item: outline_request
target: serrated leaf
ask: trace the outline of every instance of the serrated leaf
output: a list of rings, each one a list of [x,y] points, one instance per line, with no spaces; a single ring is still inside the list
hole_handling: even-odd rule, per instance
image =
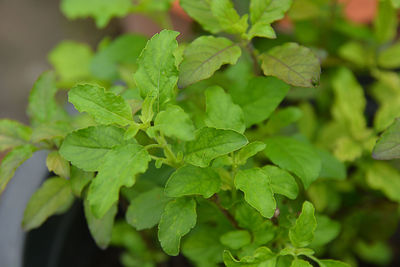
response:
[[[274,267],[275,265],[275,257],[274,253],[268,248],[266,247],[259,247],[254,251],[253,255],[245,256],[243,257],[239,260],[235,259],[229,251],[225,250],[223,256],[224,264],[228,267],[236,267],[240,266],[253,267],[259,267],[261,263],[269,264],[270,262]],[[270,265],[265,265],[268,266]]]
[[[33,153],[36,149],[33,145],[24,145],[15,148],[6,155],[2,160],[0,164],[0,195],[4,190],[7,185],[13,176],[17,168],[25,161],[31,157]]]
[[[247,138],[243,135],[234,131],[230,130],[225,130],[206,127],[196,130],[196,134],[195,140],[186,143],[185,150],[186,151],[185,158],[186,162],[196,166],[203,167],[207,167],[212,160],[218,157],[229,153],[239,149],[244,146],[248,143]]]
[[[118,210],[117,205],[113,205],[102,218],[99,219],[95,217],[91,210],[86,198],[83,203],[85,216],[88,226],[90,232],[94,240],[98,246],[102,249],[107,248],[111,240],[112,233],[114,222],[114,220]]]
[[[250,5],[250,17],[252,25],[250,29],[248,34],[250,39],[256,36],[268,38],[277,38],[274,30],[271,26],[272,22],[282,19],[284,15],[289,9],[292,3],[292,0],[271,0],[267,1],[263,0],[251,0]]]
[[[180,140],[187,141],[193,140],[195,138],[194,131],[195,133],[195,128],[192,121],[189,116],[181,107],[174,105],[168,105],[165,110],[158,113],[154,123],[154,128],[158,130],[168,137],[176,138]]]
[[[168,255],[175,256],[179,254],[180,242],[181,238],[189,232],[196,224],[197,217],[196,210],[196,202],[194,199],[184,198],[178,198],[168,203],[161,217],[160,222],[158,226],[158,239],[160,240],[161,246]]]
[[[56,46],[50,53],[48,56],[49,61],[56,71],[57,74],[60,78],[62,83],[67,86],[75,83],[91,77],[90,68],[90,64],[93,57],[93,52],[89,45],[82,43],[71,41],[63,41]]]
[[[246,32],[248,25],[247,18],[248,20],[248,15],[245,15],[241,18],[235,9],[231,0],[211,0],[211,11],[214,16],[219,22],[223,30],[229,33],[236,34],[242,34]]]
[[[97,171],[103,162],[104,156],[115,146],[127,144],[135,141],[124,141],[124,130],[114,126],[106,126],[102,125],[100,126],[93,126],[75,131],[69,134],[65,139],[60,148],[60,154],[74,165],[86,171]]]
[[[222,30],[218,20],[212,13],[211,8],[211,0],[180,0],[180,5],[186,12],[191,17],[202,26],[205,30],[215,34]]]
[[[53,152],[49,153],[46,159],[46,165],[48,169],[50,172],[54,172],[55,174],[64,178],[69,178],[70,176],[70,166],[69,162],[64,159],[59,153],[58,151],[51,151]]]
[[[264,74],[268,76],[271,75],[276,77],[294,86],[305,87],[314,87],[319,84],[320,74],[321,70],[319,60],[310,49],[299,45],[296,43],[287,43],[281,46],[277,46],[266,52],[261,55],[262,63],[262,67]]]
[[[128,208],[126,215],[126,221],[138,230],[149,229],[153,227],[159,223],[162,214],[166,205],[171,199],[164,194],[164,189],[157,187],[146,192],[142,193],[132,200]]]
[[[29,98],[29,102],[27,110],[27,113],[31,119],[31,123],[35,126],[44,123],[48,123],[52,121],[62,120],[67,118],[66,112],[58,105],[54,98],[57,91],[56,84],[55,74],[52,72],[44,72],[37,80],[34,85],[31,91]]]
[[[246,127],[259,123],[267,119],[278,106],[287,94],[290,88],[287,84],[273,77],[258,77],[251,79],[247,86],[241,91],[232,91],[231,94],[235,103],[239,104],[242,108],[246,125]]]
[[[106,26],[110,20],[114,17],[122,17],[128,14],[132,7],[132,2],[129,0],[115,0],[111,1],[105,0],[87,0],[83,2],[79,0],[61,0],[61,11],[70,19],[85,18],[89,16],[93,17],[95,19],[97,27],[102,28]]]
[[[378,140],[374,148],[373,152],[372,157],[379,160],[387,160],[391,159],[400,158],[400,120],[398,117],[391,126],[385,131],[383,133]]]
[[[137,85],[143,98],[150,95],[156,98],[155,102],[156,110],[158,111],[168,102],[175,99],[175,89],[178,79],[178,71],[176,66],[174,53],[178,47],[176,37],[180,34],[176,31],[164,30],[158,34],[154,35],[148,42],[142,52],[138,60],[139,68],[134,76]]]
[[[180,69],[178,85],[180,87],[186,87],[189,85],[208,78],[212,76],[223,64],[235,64],[241,55],[241,50],[236,44],[231,42],[229,39],[223,37],[203,36],[198,38],[188,45],[184,52],[184,58],[181,64]]]
[[[206,97],[206,107],[207,117],[205,118],[205,122],[208,127],[212,127],[220,129],[227,129],[234,130],[238,132],[243,133],[245,129],[244,117],[243,112],[239,106],[233,103],[231,98],[220,86],[214,86],[207,89],[205,93]]]
[[[113,81],[119,78],[119,67],[122,65],[136,65],[138,57],[139,57],[141,52],[146,45],[147,39],[145,36],[132,34],[125,34],[120,36],[114,40],[108,45],[104,48],[97,52],[93,58],[91,64],[91,71],[95,77],[102,79]]]
[[[310,202],[306,201],[303,204],[301,214],[297,219],[294,225],[290,228],[289,233],[289,237],[292,244],[297,247],[304,247],[310,244],[314,237],[314,232],[317,226],[317,222],[314,214],[315,210],[313,206]]]
[[[271,186],[270,179],[267,175],[262,169],[258,168],[254,168],[252,169],[242,170],[237,173],[234,183],[236,188],[244,192],[244,197],[247,202],[261,213],[261,215],[267,218],[270,218],[274,215],[276,207],[276,203]]]
[[[28,203],[25,210],[24,215],[22,222],[22,225],[25,230],[30,230],[39,227],[47,218],[56,213],[62,208],[72,203],[74,198],[71,189],[69,181],[63,178],[58,177],[54,177],[46,180],[40,188],[33,194]]]
[[[291,264],[290,267],[312,267],[312,265],[308,262],[304,260],[298,259],[294,259]]]
[[[251,236],[249,232],[245,230],[234,230],[236,231],[231,231],[224,234],[220,237],[220,242],[224,245],[232,249],[239,249],[251,243]]]
[[[80,197],[81,197],[82,192],[83,190],[86,186],[93,178],[95,173],[91,172],[86,172],[72,165],[70,169],[70,180],[72,192],[73,192],[75,196]]]
[[[283,195],[291,199],[295,199],[297,197],[298,193],[298,186],[294,178],[294,177],[284,170],[281,169],[275,166],[269,165],[262,167],[262,170],[266,173],[270,180],[270,183],[273,193]]]
[[[101,124],[117,124],[124,126],[131,124],[133,122],[132,111],[128,103],[120,96],[118,96],[111,92],[105,91],[105,89],[97,85],[83,84],[85,85],[78,85],[71,89],[68,94],[68,99],[70,103],[72,103],[79,112],[86,112],[92,116],[93,116],[96,121]]]
[[[100,167],[97,175],[93,180],[90,185],[87,198],[89,202],[92,211],[95,217],[99,218],[103,217],[113,204],[117,202],[119,198],[119,191],[122,186],[130,187],[134,185],[136,181],[136,175],[145,172],[151,159],[146,150],[141,146],[137,144],[128,144],[128,145],[116,147],[107,153],[104,158],[104,162]]]
[[[172,197],[179,197],[189,195],[201,195],[205,198],[208,198],[219,191],[221,186],[221,180],[217,172],[210,168],[202,168],[190,165],[187,165],[176,170],[171,176],[167,182],[165,188],[165,192],[167,196]]]
[[[245,146],[241,149],[239,150],[236,156],[236,160],[237,164],[242,165],[246,164],[247,160],[255,155],[259,152],[263,151],[264,150],[266,146],[263,142],[257,141],[250,143]]]
[[[342,180],[346,179],[346,166],[334,156],[328,152],[324,150],[320,149],[316,149],[316,151],[319,156],[321,160],[321,171],[319,175],[319,177],[324,178],[328,178]]]
[[[318,178],[321,168],[321,160],[313,147],[289,137],[272,137],[265,141],[266,145],[265,154],[272,162],[280,167],[296,174],[301,180],[305,188],[308,188],[311,183]]]
[[[400,175],[399,171],[388,164],[383,162],[374,162],[367,170],[366,176],[366,180],[369,186],[373,189],[379,190],[383,192],[388,198],[394,201],[400,202]]]
[[[2,151],[22,145],[27,144],[31,137],[32,132],[31,128],[20,123],[16,121],[6,119],[2,119],[0,122],[0,151]]]

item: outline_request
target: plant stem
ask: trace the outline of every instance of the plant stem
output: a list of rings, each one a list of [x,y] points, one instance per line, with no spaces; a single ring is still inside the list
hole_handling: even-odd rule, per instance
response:
[[[221,204],[217,194],[214,194],[210,199],[210,201],[214,202],[218,208],[222,213],[230,222],[236,229],[241,229],[238,224],[234,217],[229,213],[229,211],[224,208]]]
[[[256,76],[258,76],[262,75],[262,70],[261,70],[258,58],[258,56],[257,52],[254,48],[253,44],[250,42],[249,41],[245,47],[251,56],[253,63],[253,70]]]

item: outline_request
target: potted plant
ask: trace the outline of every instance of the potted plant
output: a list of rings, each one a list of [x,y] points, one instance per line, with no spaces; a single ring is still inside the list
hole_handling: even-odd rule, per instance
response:
[[[5,119],[0,120],[0,150],[9,150],[0,165],[0,190],[4,190],[17,168],[37,150],[49,151],[45,165],[52,174],[32,196],[26,208],[22,225],[27,230],[39,228],[50,216],[68,211],[75,199],[82,201],[88,228],[97,245],[103,249],[112,246],[123,248],[120,258],[124,266],[155,266],[169,262],[178,254],[185,258],[184,265],[203,266],[310,266],[333,267],[355,266],[364,262],[382,265],[390,263],[394,255],[389,240],[397,229],[399,217],[400,175],[397,161],[377,161],[370,157],[377,138],[400,114],[400,79],[395,69],[400,68],[399,45],[396,41],[398,0],[380,1],[373,25],[353,23],[342,16],[342,7],[337,1],[287,0],[254,0],[233,2],[229,0],[180,0],[181,7],[203,29],[194,40],[178,42],[179,32],[165,28],[150,39],[136,34],[124,34],[114,40],[104,39],[95,51],[86,44],[70,41],[61,42],[48,56],[54,70],[43,73],[36,82],[30,94],[28,109],[31,126]],[[70,18],[92,16],[99,27],[105,26],[112,17],[122,17],[133,11],[149,14],[165,27],[170,27],[167,11],[173,1],[94,1],[90,4],[75,0],[62,0],[61,9]],[[54,99],[57,92],[65,93],[77,112],[68,112]]]

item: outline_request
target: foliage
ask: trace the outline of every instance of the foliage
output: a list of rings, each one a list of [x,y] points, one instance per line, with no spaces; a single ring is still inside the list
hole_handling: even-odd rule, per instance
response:
[[[0,120],[0,149],[9,151],[0,166],[0,188],[2,192],[17,168],[37,150],[48,150],[47,167],[55,176],[45,181],[28,203],[23,222],[26,230],[37,228],[50,216],[67,210],[74,198],[82,199],[89,230],[99,247],[119,246],[125,249],[120,259],[125,266],[153,266],[181,253],[195,266],[296,266],[344,267],[357,265],[357,259],[378,264],[390,263],[392,254],[387,242],[396,229],[399,219],[400,174],[398,161],[378,161],[373,160],[399,158],[399,121],[400,111],[399,44],[396,39],[398,1],[381,0],[373,26],[355,25],[344,18],[335,0],[298,0],[293,6],[291,0],[250,0],[235,4],[229,0],[181,0],[181,7],[207,32],[190,42],[177,42],[178,31],[163,30],[148,41],[143,36],[127,34],[101,44],[96,52],[85,44],[68,41],[61,43],[50,53],[49,60],[55,70],[43,73],[34,85],[29,99],[28,114],[31,120],[30,126],[6,119]],[[100,27],[104,27],[112,17],[138,12],[166,17],[171,1],[115,1],[93,0],[84,4],[75,0],[62,0],[61,9],[70,18],[93,16]],[[68,100],[79,113],[68,115],[54,97],[57,92],[68,93]],[[287,14],[292,26],[291,32],[280,30],[281,24],[273,24]],[[378,142],[372,154],[377,135],[388,127]],[[370,110],[371,103],[378,103],[376,112]]]

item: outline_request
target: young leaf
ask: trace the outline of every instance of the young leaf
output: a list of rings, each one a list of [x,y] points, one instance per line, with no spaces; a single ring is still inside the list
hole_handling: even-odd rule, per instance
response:
[[[94,216],[91,210],[86,198],[83,203],[84,205],[84,210],[85,216],[88,226],[90,232],[97,245],[102,249],[107,248],[111,240],[112,231],[115,217],[117,213],[117,205],[113,205],[102,218],[98,219]]]
[[[93,126],[75,131],[69,134],[65,139],[60,148],[59,152],[61,156],[69,161],[74,165],[86,171],[98,171],[103,161],[104,156],[114,147],[120,145],[128,144],[129,142],[124,140],[124,130],[113,126],[107,126],[102,125],[98,126]]]
[[[55,174],[64,178],[69,178],[70,176],[70,166],[69,162],[64,159],[59,153],[58,151],[52,151],[47,157],[46,161],[46,165],[48,169],[50,172],[54,172]]]
[[[94,176],[94,172],[86,172],[72,165],[70,169],[70,179],[72,192],[73,192],[75,196],[80,197],[81,197],[82,192],[86,185],[92,180]]]
[[[134,185],[136,180],[135,176],[139,173],[144,173],[147,169],[148,163],[151,159],[148,153],[142,146],[135,144],[130,144],[123,146],[115,147],[105,155],[103,164],[100,167],[97,175],[90,185],[87,198],[91,207],[93,213],[96,218],[102,218],[111,207],[119,198],[119,191],[122,186],[130,187]]]
[[[167,204],[161,218],[160,222],[158,226],[158,238],[160,242],[163,249],[168,255],[175,256],[179,254],[180,242],[181,238],[189,232],[196,224],[197,217],[196,210],[196,202],[194,199],[182,198],[177,198]]]
[[[139,68],[134,76],[137,85],[143,98],[149,95],[156,97],[155,103],[157,111],[168,102],[175,99],[175,89],[178,79],[178,71],[176,66],[174,53],[178,46],[176,38],[179,34],[178,32],[168,30],[164,30],[153,36],[148,42],[141,54],[138,60]]]
[[[181,88],[205,79],[211,77],[223,64],[235,64],[241,55],[241,50],[236,44],[231,42],[230,40],[223,37],[203,36],[193,41],[184,51],[184,58],[181,64],[178,84]]]
[[[279,80],[273,77],[258,77],[251,79],[244,91],[232,91],[231,94],[234,101],[242,107],[245,121],[247,127],[261,122],[267,119],[278,106],[287,94],[290,88],[290,86]]]
[[[236,231],[231,231],[224,234],[220,237],[220,242],[224,245],[232,249],[239,249],[251,243],[251,236],[249,232],[245,230],[234,230]]]
[[[154,128],[158,130],[168,137],[172,137],[176,138],[180,140],[187,141],[193,140],[195,138],[194,131],[195,133],[195,128],[188,114],[186,114],[184,110],[180,107],[175,105],[168,105],[166,110],[162,111],[158,113],[154,123]]]
[[[277,77],[285,82],[294,86],[305,87],[314,87],[319,84],[320,74],[321,70],[319,60],[310,49],[299,45],[296,43],[287,43],[283,45],[275,47],[261,55],[262,63],[262,68],[266,76],[271,75]]]
[[[224,130],[206,127],[196,130],[196,134],[195,140],[186,143],[185,150],[186,150],[185,159],[186,162],[196,166],[203,167],[207,167],[212,160],[218,157],[229,153],[239,149],[247,144],[248,142],[245,136],[241,134],[231,130]]]
[[[264,150],[266,146],[263,142],[257,141],[256,141],[246,145],[246,146],[239,150],[237,154],[236,159],[237,164],[242,165],[246,164],[247,160],[255,155],[259,152],[260,152]]]
[[[55,74],[52,72],[44,72],[38,79],[35,83],[30,94],[29,98],[29,102],[27,112],[34,126],[44,123],[48,123],[52,121],[62,120],[67,117],[66,113],[57,103],[54,98],[57,91],[56,84]]]
[[[268,38],[277,38],[274,30],[271,26],[272,22],[282,19],[284,15],[289,9],[292,3],[292,0],[272,0],[268,1],[262,0],[251,0],[250,5],[250,17],[252,25],[250,29],[248,34],[250,39],[256,36]]]
[[[275,164],[283,168],[296,174],[301,180],[305,188],[308,188],[311,183],[318,178],[321,168],[321,160],[313,147],[289,137],[272,137],[265,141],[266,145],[265,154]]]
[[[210,0],[180,0],[180,5],[186,12],[191,17],[202,26],[205,30],[215,34],[222,30],[218,20],[212,13],[211,8],[211,4]]]
[[[294,259],[291,264],[290,267],[312,267],[312,265],[308,262],[304,260],[298,259]]]
[[[202,168],[190,165],[187,165],[176,170],[171,176],[167,182],[165,188],[165,192],[167,196],[172,197],[179,197],[189,195],[201,195],[205,198],[209,198],[220,190],[221,180],[217,172],[216,172],[211,168]]]
[[[8,183],[14,175],[17,168],[25,161],[31,157],[33,153],[36,149],[33,145],[24,145],[15,148],[6,155],[2,160],[0,164],[0,195],[4,190]]]
[[[400,53],[400,43],[395,43],[395,44],[380,52],[378,56],[378,64],[383,68],[387,68],[391,69],[392,68],[396,68],[400,67],[400,59],[399,61]]]
[[[294,226],[291,227],[289,231],[289,237],[292,244],[297,247],[304,247],[310,244],[314,237],[314,232],[317,226],[317,222],[314,213],[315,209],[311,203],[306,200],[303,204],[301,214],[297,219]]]
[[[396,118],[394,122],[381,136],[378,140],[374,148],[373,152],[372,157],[379,160],[387,160],[391,159],[400,158],[400,118]]]
[[[270,218],[274,215],[276,207],[276,203],[270,183],[270,179],[265,172],[261,169],[257,168],[243,170],[238,172],[235,178],[235,187],[240,190],[244,192],[244,197],[247,202],[261,213],[261,215],[267,218]]]
[[[269,248],[265,247],[259,247],[254,251],[253,255],[245,256],[239,260],[236,260],[229,251],[225,250],[223,256],[224,264],[228,267],[236,267],[240,266],[253,267],[257,267],[261,265],[270,266],[269,264],[271,264],[271,266],[275,266],[275,257],[276,257],[272,251]]]
[[[97,27],[102,28],[106,26],[112,17],[122,17],[128,14],[132,7],[132,2],[129,0],[115,0],[111,1],[105,0],[89,0],[82,2],[79,0],[61,0],[61,9],[64,14],[70,19],[83,18],[91,16],[95,19]]]
[[[20,123],[12,120],[2,119],[0,122],[0,151],[2,151],[22,145],[27,144],[31,137],[32,132],[31,128]]]
[[[72,103],[79,112],[86,112],[93,116],[96,121],[101,124],[117,124],[124,126],[131,124],[133,122],[132,111],[128,103],[120,96],[115,95],[114,93],[105,91],[105,89],[97,85],[83,84],[85,85],[78,85],[71,89],[68,94],[69,103]]]
[[[165,196],[163,188],[156,187],[146,192],[142,193],[132,200],[128,208],[126,215],[126,221],[138,230],[149,229],[158,224],[160,220],[162,214],[166,205],[171,199]]]
[[[396,35],[397,31],[398,22],[397,17],[397,11],[392,5],[391,1],[379,1],[378,11],[374,21],[374,32],[376,40],[378,43],[382,44],[389,41],[393,40]]]
[[[212,14],[216,17],[224,31],[234,34],[242,34],[246,32],[248,25],[248,17],[249,16],[245,15],[241,18],[235,9],[231,0],[216,0],[218,1],[213,0],[211,3],[211,8]]]
[[[262,169],[270,179],[270,184],[273,192],[277,194],[283,195],[291,199],[295,199],[297,197],[298,193],[298,186],[294,178],[294,177],[284,170],[281,169],[275,166],[270,165],[266,165]]]
[[[383,162],[374,162],[368,169],[366,175],[366,179],[369,186],[373,189],[379,190],[383,192],[388,198],[394,201],[400,202],[400,175],[398,170],[394,168],[390,165]]]
[[[69,181],[63,178],[58,177],[54,177],[46,180],[40,188],[33,194],[26,207],[23,218],[22,225],[25,230],[30,230],[39,227],[47,218],[56,213],[66,206],[73,203],[72,202],[74,198],[71,189]]]
[[[207,89],[205,93],[206,97],[206,106],[207,116],[205,122],[207,126],[216,128],[221,129],[227,129],[234,130],[238,132],[243,133],[245,129],[244,117],[243,112],[240,107],[232,102],[230,95],[226,94],[222,88],[218,86],[214,86]]]

